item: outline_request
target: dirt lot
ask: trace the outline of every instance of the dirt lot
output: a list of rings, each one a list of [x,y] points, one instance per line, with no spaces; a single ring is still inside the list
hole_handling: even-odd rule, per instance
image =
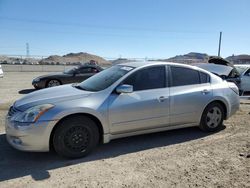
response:
[[[115,140],[108,144],[99,146],[91,155],[83,159],[73,160],[66,160],[59,157],[54,153],[26,153],[17,151],[11,148],[7,143],[5,139],[4,124],[4,118],[10,104],[15,100],[23,95],[32,91],[31,79],[36,76],[45,73],[18,73],[12,72],[6,73],[3,79],[0,78],[0,188],[9,187],[250,187],[250,101],[242,101],[241,108],[234,116],[225,122],[223,130],[213,134],[202,133],[198,128],[189,128],[185,129],[145,135]]]

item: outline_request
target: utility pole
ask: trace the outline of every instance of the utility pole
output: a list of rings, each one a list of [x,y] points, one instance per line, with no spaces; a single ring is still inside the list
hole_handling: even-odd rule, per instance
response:
[[[218,55],[220,58],[221,45],[222,32],[220,32],[219,43]]]
[[[26,58],[28,58],[30,54],[29,53],[29,43],[26,43]]]

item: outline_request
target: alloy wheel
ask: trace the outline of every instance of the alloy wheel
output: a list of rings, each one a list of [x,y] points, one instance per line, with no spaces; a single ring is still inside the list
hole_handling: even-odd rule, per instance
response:
[[[222,113],[220,109],[221,108],[219,108],[215,106],[209,110],[207,114],[206,121],[208,127],[211,128],[215,128],[220,124],[222,117]]]

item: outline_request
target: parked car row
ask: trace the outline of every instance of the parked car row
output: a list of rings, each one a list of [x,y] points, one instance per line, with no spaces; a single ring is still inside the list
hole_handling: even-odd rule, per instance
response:
[[[222,126],[223,120],[227,119],[235,113],[239,108],[239,91],[237,86],[233,83],[224,81],[219,77],[203,69],[193,66],[174,63],[154,62],[134,62],[113,66],[100,72],[78,84],[68,84],[63,86],[59,86],[33,92],[16,101],[10,108],[6,120],[6,133],[7,139],[10,145],[17,149],[25,151],[48,151],[53,148],[58,154],[65,157],[76,158],[85,156],[93,150],[100,142],[107,143],[111,140],[123,137],[156,132],[186,127],[197,126],[202,130],[211,132],[219,130]],[[63,74],[69,74],[72,79],[76,76],[81,67]],[[41,77],[39,80],[46,80],[41,87],[46,87],[55,86],[53,82],[50,86],[48,80]]]

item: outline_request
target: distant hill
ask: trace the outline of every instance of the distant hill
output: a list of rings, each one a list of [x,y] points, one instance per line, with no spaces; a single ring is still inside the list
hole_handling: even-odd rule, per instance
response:
[[[207,54],[203,53],[190,52],[190,53],[182,55],[177,55],[177,56],[166,59],[164,60],[167,61],[181,63],[189,64],[193,63],[202,62],[207,62],[207,61],[209,57]]]
[[[116,60],[108,61],[103,58],[99,56],[87,53],[81,52],[79,53],[70,53],[62,56],[56,55],[49,56],[49,57],[41,60],[37,58],[33,58],[17,57],[0,56],[0,64],[50,64],[55,65],[59,64],[68,65],[76,65],[86,63],[92,61],[96,61],[99,65],[104,66],[108,66],[135,61],[141,61],[138,59],[117,58]],[[160,59],[148,60],[151,61],[164,61],[180,63],[188,64],[197,63],[205,63],[208,61],[209,55],[205,53],[190,52],[190,53],[182,55],[176,55],[176,56],[164,59]],[[240,55],[233,55],[226,58],[226,59],[234,64],[250,64],[250,55],[244,54]]]
[[[250,64],[250,55],[243,54],[241,55],[233,55],[226,58],[227,60],[235,64]]]
[[[41,59],[43,60],[39,61],[39,64],[69,64],[67,65],[74,64],[80,64],[90,62],[92,59],[92,61],[96,61],[99,65],[111,65],[111,63],[103,58],[102,57],[87,53],[81,52],[79,53],[71,53],[61,56],[55,55],[47,57],[49,58]]]

